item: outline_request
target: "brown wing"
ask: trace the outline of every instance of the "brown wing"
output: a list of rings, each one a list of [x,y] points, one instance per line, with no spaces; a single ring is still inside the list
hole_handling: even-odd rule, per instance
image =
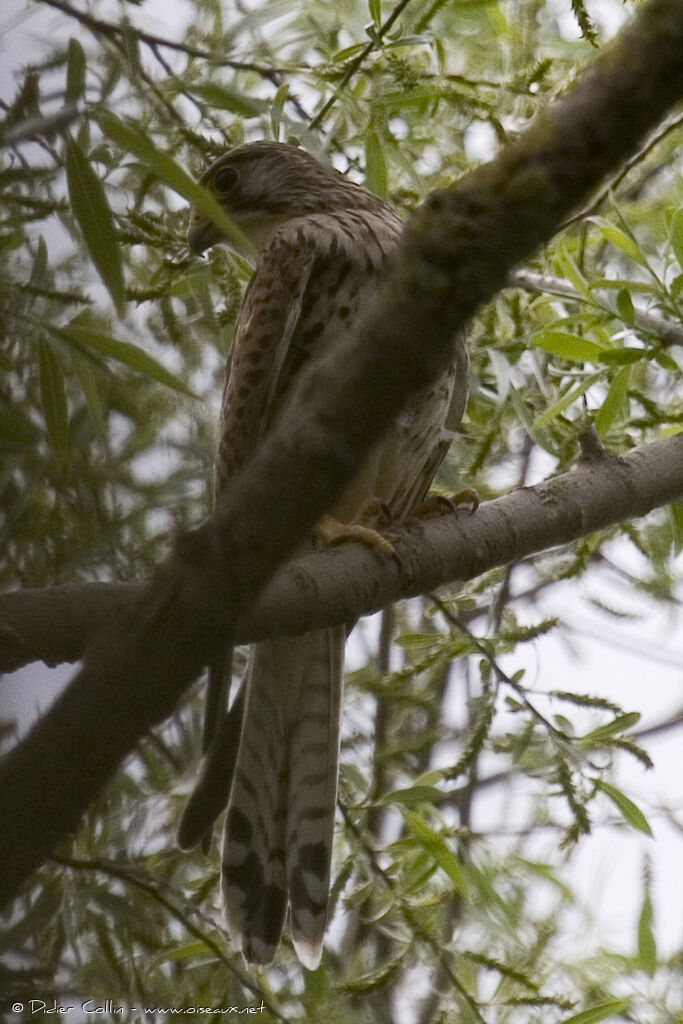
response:
[[[263,254],[247,290],[236,326],[231,365],[223,396],[216,475],[216,493],[220,493],[230,475],[243,465],[280,411],[302,367],[312,355],[333,342],[353,325],[363,301],[373,290],[373,283],[395,246],[402,223],[388,209],[379,217],[348,210],[332,215],[310,216],[283,228]]]
[[[262,257],[248,286],[239,314],[223,393],[215,474],[215,492],[220,494],[229,478],[243,465],[252,453],[272,416],[272,393],[281,375],[282,367],[298,325],[304,294],[315,258],[311,251],[298,250],[285,238],[269,247]]]

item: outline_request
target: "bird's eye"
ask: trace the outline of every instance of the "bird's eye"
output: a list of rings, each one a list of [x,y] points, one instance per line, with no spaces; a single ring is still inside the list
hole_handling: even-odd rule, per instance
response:
[[[215,176],[214,181],[214,186],[219,192],[224,193],[230,191],[234,186],[238,179],[238,173],[233,167],[226,167],[219,170]]]

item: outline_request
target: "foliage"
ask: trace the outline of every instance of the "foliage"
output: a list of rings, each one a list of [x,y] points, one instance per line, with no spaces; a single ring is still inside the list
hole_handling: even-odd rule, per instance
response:
[[[144,29],[149,3],[89,6],[42,0],[38,7],[65,31],[16,76],[16,92],[2,107],[0,174],[5,206],[0,223],[0,312],[3,328],[0,388],[2,584],[7,588],[76,578],[137,579],[162,558],[171,532],[196,521],[207,510],[215,402],[248,264],[217,250],[204,262],[190,257],[182,237],[195,174],[226,146],[261,137],[298,142],[375,189],[405,214],[434,189],[452,181],[532,119],[604,43],[604,25],[584,0],[424,0],[254,3],[185,0],[168,28],[170,43]],[[639,716],[601,697],[528,682],[522,653],[540,637],[566,627],[543,610],[546,597],[614,574],[652,605],[676,605],[673,558],[682,543],[680,506],[637,524],[589,538],[398,610],[393,661],[372,652],[348,678],[353,710],[344,743],[334,901],[339,911],[322,968],[304,973],[288,951],[273,969],[252,972],[231,951],[217,905],[218,857],[180,854],[172,836],[199,755],[199,691],[192,692],[173,723],[147,739],[87,817],[80,832],[37,876],[0,938],[0,984],[15,1002],[48,990],[60,1004],[81,992],[128,1007],[266,1006],[273,1020],[522,1022],[671,1021],[681,1009],[674,986],[681,959],[658,953],[648,872],[630,955],[570,943],[584,914],[568,878],[573,853],[597,825],[650,832],[648,819],[614,774],[626,757],[650,763],[634,731]],[[484,499],[573,463],[588,426],[607,449],[619,451],[680,429],[683,416],[675,357],[661,320],[682,331],[683,231],[679,119],[668,124],[536,260],[524,287],[510,287],[480,314],[470,329],[471,395],[467,416],[438,484],[450,492],[466,480]],[[504,834],[477,825],[490,788],[519,801],[520,779],[526,794],[517,827]],[[602,614],[619,615],[618,602],[594,599]],[[635,5],[602,4],[616,18]]]

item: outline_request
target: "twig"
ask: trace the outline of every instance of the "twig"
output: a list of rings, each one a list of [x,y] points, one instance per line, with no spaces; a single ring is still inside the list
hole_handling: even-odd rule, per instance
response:
[[[340,82],[332,96],[328,99],[321,109],[311,122],[309,128],[317,128],[323,119],[342,93],[349,81],[362,65],[369,55],[381,41],[410,2],[410,0],[400,0],[387,19],[364,47],[358,56],[351,61],[343,75]]]
[[[591,302],[585,296],[576,291],[570,283],[562,279],[524,269],[512,271],[508,278],[508,285],[541,294],[551,294],[579,302]],[[642,330],[657,335],[664,346],[683,345],[683,326],[658,314],[634,306],[634,324]],[[619,316],[614,301],[605,289],[596,289],[591,292],[595,306],[601,307],[610,315]]]

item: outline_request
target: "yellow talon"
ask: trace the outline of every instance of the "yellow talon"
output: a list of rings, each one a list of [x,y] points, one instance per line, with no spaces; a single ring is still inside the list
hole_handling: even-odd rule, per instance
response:
[[[316,526],[314,533],[314,540],[319,545],[332,545],[352,540],[368,545],[388,554],[395,554],[393,546],[389,540],[373,526],[367,525],[369,523],[386,522],[390,521],[390,514],[385,504],[378,499],[371,499],[362,506],[353,522],[345,523],[329,515],[323,516]]]
[[[435,518],[458,511],[459,506],[469,506],[470,513],[474,513],[478,507],[480,502],[478,493],[474,489],[466,488],[449,497],[439,494],[429,494],[414,510],[412,514],[417,517],[426,519]]]

